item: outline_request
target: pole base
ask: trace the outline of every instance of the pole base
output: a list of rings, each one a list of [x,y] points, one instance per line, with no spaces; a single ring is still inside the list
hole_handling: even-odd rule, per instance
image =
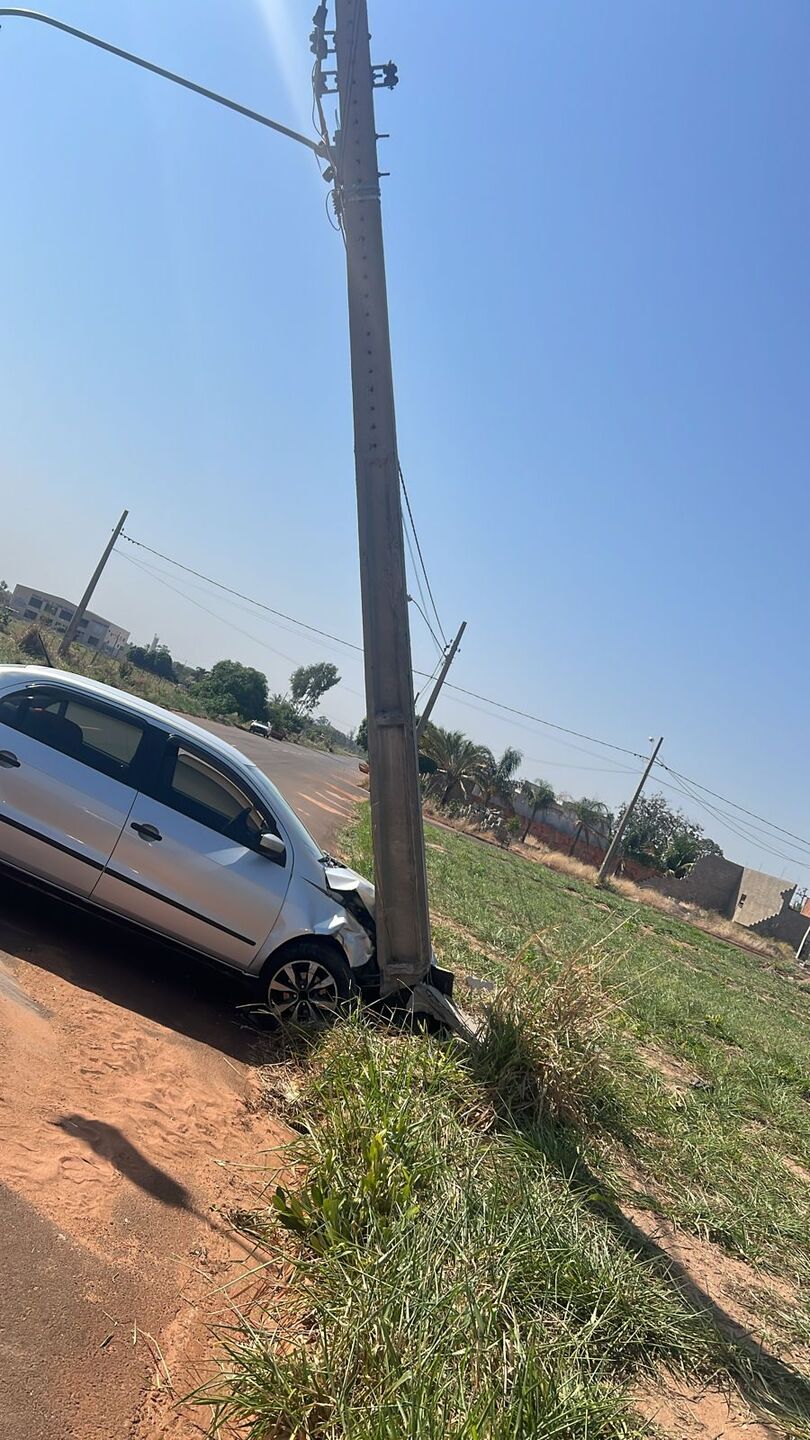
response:
[[[477,1042],[477,1033],[474,1020],[463,1012],[453,1001],[448,994],[444,993],[433,984],[423,980],[413,987],[410,993],[407,1008],[407,1012],[414,1022],[426,1021],[452,1033],[471,1045]]]

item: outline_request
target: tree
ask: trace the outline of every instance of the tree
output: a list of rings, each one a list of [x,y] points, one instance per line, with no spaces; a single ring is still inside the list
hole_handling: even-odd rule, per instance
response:
[[[568,853],[572,856],[583,831],[588,845],[594,833],[606,841],[611,827],[612,816],[607,806],[601,801],[587,797],[584,797],[572,803],[570,807],[579,822]]]
[[[482,787],[493,757],[485,747],[477,746],[460,732],[451,732],[428,723],[423,734],[421,744],[422,752],[435,763],[435,770],[426,779],[426,793],[436,798],[440,805],[445,805],[452,799],[470,799],[476,789]]]
[[[339,683],[341,678],[336,666],[330,662],[320,662],[312,665],[298,667],[293,673],[290,679],[290,687],[293,704],[302,715],[311,716],[325,693]]]
[[[357,729],[355,737],[355,742],[360,749],[367,753],[368,749],[368,738],[367,717],[364,716]]]
[[[524,780],[518,787],[519,792],[529,806],[529,814],[520,840],[525,841],[534,822],[538,811],[544,811],[555,799],[555,792],[550,783],[543,780],[536,780],[532,781]]]
[[[508,747],[497,761],[492,752],[487,751],[488,762],[479,785],[482,793],[482,801],[488,805],[494,800],[510,801],[515,789],[515,774],[522,761],[522,753],[513,747]]]
[[[0,630],[6,631],[12,616],[11,593],[5,580],[0,580]]]
[[[134,665],[175,683],[177,678],[173,659],[167,645],[147,646],[129,645],[127,649],[127,657]]]
[[[288,696],[276,692],[269,699],[267,706],[267,718],[273,730],[285,738],[290,735],[298,735],[305,729],[305,721]]]
[[[244,720],[262,720],[266,717],[268,697],[266,677],[256,669],[234,661],[224,660],[218,662],[194,685],[192,693],[202,701],[210,713],[227,715],[235,713]]]
[[[634,809],[622,842],[622,855],[652,868],[663,869],[678,877],[685,875],[702,855],[722,853],[720,847],[703,833],[702,827],[671,806],[662,794],[641,795]]]

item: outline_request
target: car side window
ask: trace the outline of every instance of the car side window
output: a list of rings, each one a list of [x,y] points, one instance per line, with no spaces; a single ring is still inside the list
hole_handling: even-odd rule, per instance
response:
[[[0,699],[0,723],[7,725],[14,729],[21,729],[20,721],[21,715],[27,703],[27,696],[25,692],[17,692],[5,695]]]
[[[68,692],[37,687],[4,697],[0,703],[0,721],[57,751],[125,784],[133,784],[133,768],[144,741],[145,727],[133,718],[118,714],[83,697],[71,696]]]
[[[207,757],[178,743],[170,745],[164,764],[164,779],[160,799],[166,804],[222,835],[256,849],[262,832],[275,827],[259,809],[251,795]]]

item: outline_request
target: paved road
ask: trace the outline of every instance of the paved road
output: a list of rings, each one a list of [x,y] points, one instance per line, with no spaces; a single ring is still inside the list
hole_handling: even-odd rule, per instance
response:
[[[264,771],[282,793],[318,842],[327,849],[334,849],[337,839],[351,815],[353,806],[364,795],[358,784],[360,777],[357,758],[329,754],[286,742],[278,742],[211,721],[197,720],[198,724],[235,746]]]
[[[165,1387],[154,1389],[156,1344],[171,1371],[178,1395],[190,1392],[204,1378],[193,1357],[211,1355],[209,1328],[232,1319],[209,1308],[240,1258],[216,1217],[257,1200],[242,1185],[255,1183],[256,1157],[272,1156],[281,1138],[259,1097],[254,1067],[264,1059],[264,1038],[244,1025],[236,1005],[245,998],[230,980],[139,936],[0,878],[0,1273],[0,1440],[197,1440],[201,1418],[185,1421]],[[239,747],[267,773],[324,848],[334,850],[361,792],[356,761],[205,724]],[[229,1305],[239,1291],[224,1291]]]

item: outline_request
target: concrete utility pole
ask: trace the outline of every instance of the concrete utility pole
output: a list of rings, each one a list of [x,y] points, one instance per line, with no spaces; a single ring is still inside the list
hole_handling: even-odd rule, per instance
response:
[[[424,982],[432,962],[422,814],[414,720],[411,652],[386,285],[373,91],[375,79],[371,64],[366,0],[335,0],[335,45],[341,129],[335,143],[336,199],[346,243],[358,518],[367,710],[370,795],[375,872],[378,954],[384,993]],[[382,83],[395,84],[395,68],[388,65]]]
[[[611,841],[598,873],[597,884],[604,884],[613,874],[618,856],[619,847],[631,816],[663,742],[663,737],[659,737],[631,800],[625,809],[623,816]]]
[[[126,509],[122,514],[102,555],[77,608],[67,627],[61,642],[58,653],[60,657],[66,656],[70,645],[75,637],[77,631],[101,575],[128,516]]]
[[[448,672],[456,653],[465,630],[467,621],[463,621],[456,636],[447,652],[440,672],[434,687],[416,726],[416,734],[417,742],[420,740],[446,678]]]

